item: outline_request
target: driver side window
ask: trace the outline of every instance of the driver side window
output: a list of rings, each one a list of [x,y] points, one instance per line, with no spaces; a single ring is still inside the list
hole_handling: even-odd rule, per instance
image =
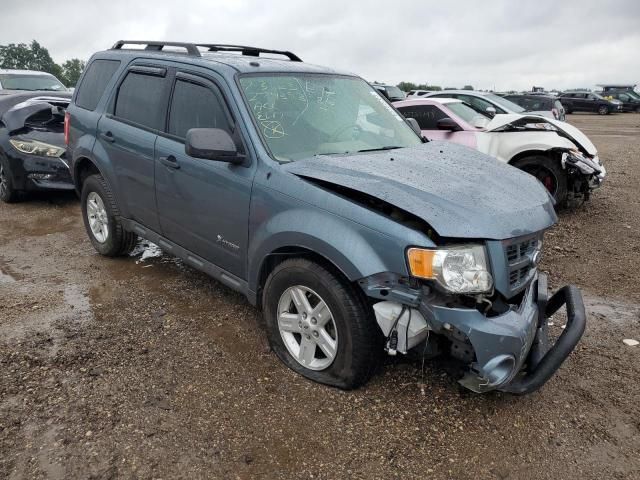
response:
[[[233,129],[230,124],[223,105],[218,95],[211,89],[202,85],[179,79],[176,82],[171,104],[168,133],[180,138],[185,138],[188,130],[192,128],[217,128],[225,130],[233,136]]]

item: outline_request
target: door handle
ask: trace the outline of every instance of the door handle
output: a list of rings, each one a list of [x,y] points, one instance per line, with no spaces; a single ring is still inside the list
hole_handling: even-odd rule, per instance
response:
[[[111,131],[107,131],[106,133],[101,133],[100,136],[104,141],[111,143],[115,142],[115,139]]]
[[[159,157],[159,161],[169,168],[177,169],[181,168],[175,156],[171,155],[167,156],[165,156]]]

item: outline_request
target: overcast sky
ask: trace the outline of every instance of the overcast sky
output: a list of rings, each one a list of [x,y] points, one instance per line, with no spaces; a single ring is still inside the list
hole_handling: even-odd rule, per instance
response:
[[[40,41],[58,62],[74,57],[86,59],[95,51],[108,48],[118,39],[155,39],[245,44],[293,51],[305,61],[351,71],[368,79],[396,83],[402,80],[456,87],[468,84],[480,89],[530,89],[533,84],[553,88],[591,87],[600,82],[623,82],[640,83],[640,0],[601,1],[581,0],[550,1],[540,0],[526,2],[505,0],[488,1],[332,0],[265,0],[113,0],[105,1],[83,0],[0,0],[0,44]]]

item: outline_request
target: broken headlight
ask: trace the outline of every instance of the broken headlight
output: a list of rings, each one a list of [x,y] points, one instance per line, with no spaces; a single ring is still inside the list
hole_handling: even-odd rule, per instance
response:
[[[23,140],[11,139],[10,142],[13,147],[20,152],[25,154],[48,157],[60,157],[65,152],[64,148],[33,140]]]
[[[407,257],[410,270],[412,276],[425,279],[434,280],[445,289],[452,293],[467,294],[485,293],[491,291],[493,284],[493,279],[490,273],[485,248],[481,245],[467,245],[441,249],[434,249],[412,248],[408,250]]]

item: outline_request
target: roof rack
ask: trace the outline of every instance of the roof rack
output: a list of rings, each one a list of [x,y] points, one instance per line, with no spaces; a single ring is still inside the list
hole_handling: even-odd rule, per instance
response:
[[[248,56],[259,57],[261,53],[268,54],[273,54],[286,56],[291,61],[300,62],[302,61],[298,56],[291,52],[278,50],[266,49],[255,47],[237,45],[188,43],[178,42],[156,41],[118,40],[111,49],[120,50],[126,45],[145,45],[144,50],[163,52],[164,47],[177,47],[186,49],[186,55],[197,57],[202,57],[199,47],[205,48],[210,52],[241,52],[242,55]]]

